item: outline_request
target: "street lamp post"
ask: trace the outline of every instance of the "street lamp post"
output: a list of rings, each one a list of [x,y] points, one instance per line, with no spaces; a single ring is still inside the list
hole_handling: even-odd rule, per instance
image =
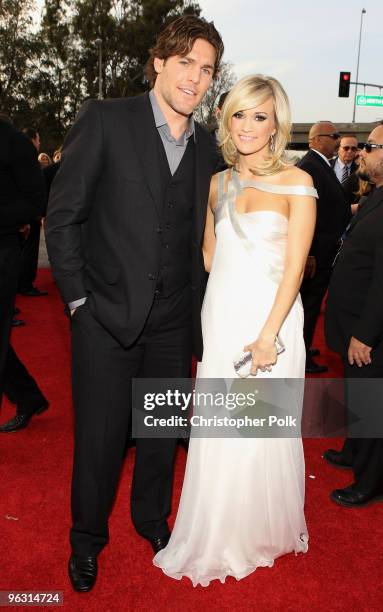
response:
[[[95,41],[96,46],[97,45],[99,52],[99,56],[98,60],[99,66],[99,90],[98,97],[101,101],[103,98],[103,93],[102,89],[103,89],[102,68],[102,39],[98,37]]]
[[[364,7],[361,12],[360,29],[359,36],[358,53],[357,60],[356,81],[354,100],[353,111],[353,116],[352,120],[353,124],[355,122],[356,106],[356,97],[358,85],[359,67],[360,56],[361,42],[362,33],[363,19],[363,15],[366,14],[366,10]]]

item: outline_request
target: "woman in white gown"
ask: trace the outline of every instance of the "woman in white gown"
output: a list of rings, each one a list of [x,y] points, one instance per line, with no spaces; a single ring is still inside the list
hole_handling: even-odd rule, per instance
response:
[[[288,99],[277,80],[257,75],[240,80],[230,93],[223,106],[219,135],[223,153],[229,169],[212,177],[203,250],[206,268],[210,274],[202,311],[204,350],[203,361],[198,364],[197,378],[236,378],[232,359],[243,349],[252,351],[252,374],[258,377],[305,378],[305,351],[303,339],[303,312],[299,291],[314,230],[316,213],[315,192],[309,175],[284,161],[283,155],[291,128]],[[301,438],[191,438],[181,499],[174,528],[168,545],[156,555],[153,562],[172,578],[190,577],[194,585],[207,586],[211,580],[232,576],[239,580],[261,566],[272,566],[276,557],[289,552],[306,552],[308,537],[304,514],[304,459]],[[279,333],[286,350],[277,356],[275,340]]]

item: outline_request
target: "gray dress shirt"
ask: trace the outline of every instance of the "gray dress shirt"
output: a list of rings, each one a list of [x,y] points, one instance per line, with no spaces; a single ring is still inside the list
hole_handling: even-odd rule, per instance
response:
[[[174,175],[179,165],[186,150],[189,138],[193,135],[195,140],[195,131],[194,120],[192,116],[189,118],[188,127],[181,137],[177,140],[172,136],[169,127],[158,103],[155,94],[152,89],[149,94],[149,98],[151,103],[156,127],[163,143],[170,170],[171,174]]]

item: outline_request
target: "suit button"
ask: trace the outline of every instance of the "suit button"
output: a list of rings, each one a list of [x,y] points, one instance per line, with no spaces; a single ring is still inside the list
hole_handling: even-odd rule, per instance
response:
[[[162,231],[163,231],[161,226],[159,226],[159,228],[158,226],[156,230],[157,232],[158,233],[162,233]]]
[[[165,229],[169,230],[171,228],[171,224],[170,223],[166,223],[165,228]]]
[[[169,249],[169,245],[167,242],[165,245],[164,243],[164,248],[167,249]]]
[[[149,273],[148,275],[148,279],[150,280],[154,280],[155,278],[155,276],[153,274]]]
[[[176,205],[175,204],[174,202],[168,202],[168,208],[172,208]]]

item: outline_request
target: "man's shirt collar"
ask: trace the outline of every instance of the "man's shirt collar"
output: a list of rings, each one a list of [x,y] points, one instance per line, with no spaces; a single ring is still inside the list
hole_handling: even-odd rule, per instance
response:
[[[329,161],[325,155],[324,155],[320,152],[313,148],[310,149],[313,151],[321,157],[322,157],[327,164],[327,165],[331,167],[331,165]]]

